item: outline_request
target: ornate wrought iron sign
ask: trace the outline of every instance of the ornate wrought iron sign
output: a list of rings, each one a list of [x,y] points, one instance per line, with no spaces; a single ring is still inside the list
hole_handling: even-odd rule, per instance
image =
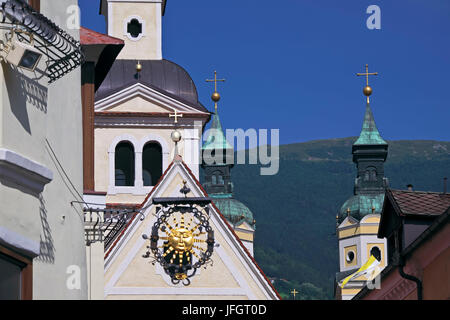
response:
[[[31,61],[36,61],[38,56],[46,56],[46,69],[43,73],[49,78],[49,84],[62,77],[82,64],[84,60],[84,54],[81,48],[80,42],[76,40],[68,33],[59,27],[49,19],[35,10],[24,1],[14,0],[0,1],[0,29],[6,29],[11,31],[8,41],[0,41],[2,47],[1,51],[5,51],[4,55],[10,55],[11,48],[20,47],[24,47],[28,50],[20,50],[28,54],[25,58]],[[20,64],[16,64],[16,66],[30,68],[26,65]],[[12,59],[5,58],[11,64]],[[33,63],[33,72],[35,66]]]
[[[143,239],[148,239],[150,242],[149,250],[144,257],[150,257],[152,252],[155,262],[159,263],[170,277],[173,284],[177,284],[182,283],[186,286],[190,284],[190,278],[194,276],[199,268],[211,262],[210,258],[213,252],[215,243],[214,236],[214,232],[209,223],[209,210],[208,206],[211,201],[209,198],[200,198],[186,197],[186,194],[190,191],[185,185],[180,191],[185,197],[177,198],[153,198],[153,204],[160,205],[157,209],[156,215],[157,219],[152,228],[151,236],[143,235]]]

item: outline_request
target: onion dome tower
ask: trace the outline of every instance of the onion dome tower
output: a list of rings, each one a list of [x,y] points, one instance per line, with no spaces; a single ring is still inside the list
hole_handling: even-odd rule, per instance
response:
[[[233,227],[236,233],[247,248],[253,255],[253,239],[255,228],[255,222],[252,211],[241,202],[235,199],[233,193],[233,184],[231,178],[231,170],[234,165],[234,149],[226,140],[218,114],[217,105],[221,95],[217,91],[217,82],[222,82],[226,80],[217,78],[217,73],[215,72],[214,80],[207,80],[207,82],[214,82],[215,86],[215,90],[211,97],[215,105],[215,110],[210,129],[206,132],[207,138],[202,147],[202,167],[204,170],[204,178],[203,185],[209,196],[220,211]]]
[[[377,238],[378,228],[385,195],[385,190],[388,186],[388,180],[384,176],[384,165],[388,152],[388,144],[381,136],[376,126],[370,103],[369,97],[373,91],[368,82],[369,75],[378,75],[378,73],[369,73],[367,64],[365,73],[357,73],[358,76],[366,76],[366,86],[363,90],[366,100],[366,109],[362,129],[358,138],[352,146],[353,161],[357,168],[357,175],[352,196],[341,207],[336,217],[337,233],[339,244],[339,271],[336,275],[336,298],[345,300],[350,299],[362,288],[366,285],[366,279],[360,277],[348,282],[343,288],[339,284],[344,278],[354,273],[373,256],[380,262],[379,268],[384,268],[386,264],[387,251],[386,240]]]
[[[372,93],[372,88],[367,84],[363,91],[364,95],[367,97],[367,101],[363,125],[360,135],[352,147],[353,161],[357,167],[357,176],[355,180],[354,191],[354,196],[347,200],[340,209],[338,221],[341,222],[349,215],[358,220],[361,220],[366,215],[375,213],[380,215],[384,199],[385,188],[388,186],[388,180],[384,176],[384,163],[386,160],[388,152],[388,144],[381,136],[376,126],[373,114],[370,105],[369,97]],[[357,74],[360,75],[376,75],[377,73],[371,73],[366,72],[366,74]]]

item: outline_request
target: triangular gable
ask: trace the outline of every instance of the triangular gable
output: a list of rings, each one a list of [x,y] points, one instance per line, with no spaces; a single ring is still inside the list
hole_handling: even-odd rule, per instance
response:
[[[251,225],[244,220],[239,221],[241,222],[236,223],[235,228],[247,231],[253,232],[254,230]]]
[[[155,210],[151,200],[155,197],[170,197],[179,196],[183,180],[187,181],[187,186],[192,190],[188,196],[207,197],[207,194],[186,164],[181,161],[173,161],[157,184],[149,194],[141,206],[144,219],[140,219],[141,215],[136,215],[122,232],[120,236],[105,255],[105,298],[112,299],[140,298],[147,299],[280,299],[278,294],[250,254],[213,202],[210,206],[210,223],[215,232],[216,242],[220,244],[214,251],[212,257],[213,265],[201,270],[192,279],[191,285],[186,287],[180,285],[176,286],[170,283],[169,278],[158,264],[152,265],[151,260],[142,258],[148,244],[142,237],[142,233],[149,234],[152,226],[156,218],[153,214]]]
[[[209,112],[201,111],[192,106],[187,102],[172,97],[167,94],[141,83],[136,83],[121,89],[103,98],[96,101],[94,107],[96,112],[104,111],[117,112],[173,112],[176,110],[181,113],[196,114],[200,116],[205,115],[210,116]],[[142,110],[144,104],[148,104],[148,110]]]
[[[347,216],[338,227],[338,229],[340,229],[351,226],[357,225],[359,223],[356,219],[351,216]]]

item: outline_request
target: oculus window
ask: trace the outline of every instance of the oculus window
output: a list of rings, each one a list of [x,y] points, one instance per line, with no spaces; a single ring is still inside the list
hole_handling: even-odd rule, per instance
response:
[[[145,24],[144,20],[137,16],[132,16],[125,20],[124,25],[124,32],[130,40],[137,41],[141,39],[144,36]]]
[[[381,250],[377,247],[376,246],[374,247],[370,250],[370,254],[374,256],[378,261],[381,261]]]
[[[346,259],[347,263],[352,263],[354,261],[355,255],[354,251],[349,251],[347,254]]]

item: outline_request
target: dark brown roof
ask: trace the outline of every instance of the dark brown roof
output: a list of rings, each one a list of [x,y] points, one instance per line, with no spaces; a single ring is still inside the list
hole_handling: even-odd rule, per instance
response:
[[[404,216],[409,215],[438,216],[446,212],[446,211],[450,206],[450,194],[448,193],[427,192],[417,191],[393,190],[388,190],[388,195],[394,199],[398,209],[399,214]]]
[[[208,112],[206,108],[198,101],[198,94],[194,82],[187,71],[177,64],[166,59],[158,60],[139,60],[143,70],[138,75],[136,71],[137,60],[124,60],[120,59],[115,61],[108,74],[96,93],[95,97],[97,101],[133,85],[137,83],[141,83],[175,99],[187,104],[200,111],[204,112]]]

